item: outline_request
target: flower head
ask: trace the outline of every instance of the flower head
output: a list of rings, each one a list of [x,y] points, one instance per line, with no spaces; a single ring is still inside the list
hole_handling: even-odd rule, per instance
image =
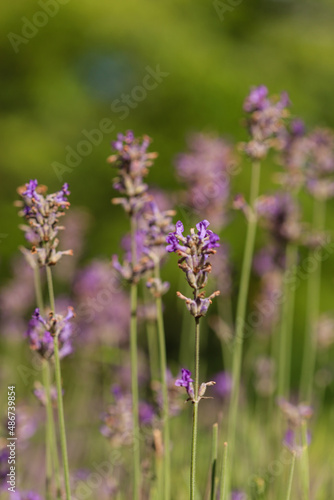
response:
[[[58,225],[58,219],[66,213],[64,211],[70,206],[67,197],[70,193],[68,189],[68,185],[66,182],[60,191],[50,194],[46,194],[47,188],[44,186],[39,186],[37,180],[32,180],[17,190],[22,199],[17,204],[24,209],[19,213],[27,220],[28,224],[21,227],[25,233],[26,240],[32,245],[31,252],[37,256],[37,262],[39,266],[54,265],[64,255],[72,255],[72,250],[60,251],[56,250],[60,241],[57,238],[59,230],[64,228]]]
[[[208,275],[211,271],[211,265],[208,261],[209,256],[215,253],[215,249],[219,247],[219,236],[208,229],[209,223],[206,219],[196,224],[197,234],[192,227],[189,235],[183,236],[184,227],[181,221],[176,222],[175,232],[170,232],[166,239],[167,244],[166,248],[168,252],[176,252],[180,257],[178,264],[180,269],[185,273],[188,283],[193,290],[194,296],[193,300],[184,296],[179,292],[177,293],[180,298],[186,301],[186,304],[191,314],[196,317],[200,317],[206,314],[208,308],[211,303],[211,299],[220,294],[218,291],[205,298],[203,290],[208,279]]]
[[[196,215],[200,214],[204,217],[209,219],[215,228],[220,229],[228,222],[227,209],[227,204],[230,193],[230,182],[231,170],[236,163],[231,146],[222,138],[204,134],[197,133],[190,136],[188,142],[189,152],[180,154],[176,159],[176,168],[178,176],[187,186],[187,191],[182,195],[187,206],[189,206]]]
[[[42,317],[38,308],[36,308],[28,325],[26,336],[29,340],[30,348],[40,354],[44,358],[49,359],[53,356],[54,350],[54,338],[58,338],[59,352],[60,359],[70,354],[73,350],[71,341],[72,333],[72,326],[69,320],[74,317],[73,309],[69,307],[67,315],[65,316],[51,312],[47,320]]]
[[[148,201],[147,191],[148,187],[144,182],[144,178],[148,172],[148,168],[153,164],[152,160],[158,155],[155,153],[148,153],[147,149],[151,141],[150,137],[145,136],[141,139],[135,138],[132,131],[127,131],[125,135],[118,133],[117,140],[112,143],[115,153],[107,159],[118,169],[118,175],[115,180],[113,187],[123,196],[120,198],[114,198],[113,203],[118,204],[122,204],[126,212],[131,215],[136,213],[143,208],[144,204]]]
[[[274,98],[268,97],[268,90],[264,85],[252,88],[244,103],[244,109],[247,114],[246,123],[251,138],[249,142],[241,145],[246,154],[255,160],[263,159],[271,148],[278,149],[282,148],[281,139],[285,126],[284,120],[288,115],[287,107],[290,103],[287,93],[283,92],[279,98]]]

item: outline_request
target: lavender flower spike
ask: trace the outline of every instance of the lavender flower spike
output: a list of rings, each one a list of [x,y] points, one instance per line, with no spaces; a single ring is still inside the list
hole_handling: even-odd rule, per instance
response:
[[[181,221],[178,221],[174,232],[169,233],[166,239],[168,244],[166,248],[168,252],[176,252],[180,257],[178,264],[179,268],[185,273],[188,283],[193,290],[194,297],[193,299],[186,297],[179,292],[176,293],[181,299],[185,300],[187,308],[194,317],[198,318],[205,315],[207,311],[212,299],[220,293],[218,290],[209,296],[211,297],[205,298],[203,289],[207,283],[208,275],[211,271],[211,265],[208,261],[209,256],[216,253],[215,249],[219,247],[219,236],[208,229],[209,223],[206,219],[196,224],[197,234],[194,229],[190,229],[190,235],[186,236],[183,235],[184,227]]]
[[[194,395],[193,380],[191,377],[191,373],[188,369],[182,368],[181,371],[181,378],[176,380],[175,382],[175,386],[180,387],[185,387],[185,388],[190,399],[192,400],[194,399]]]
[[[66,182],[60,191],[50,194],[46,194],[47,188],[38,184],[37,180],[31,180],[24,186],[18,188],[18,192],[22,199],[16,204],[24,209],[18,214],[22,216],[27,220],[29,225],[25,225],[21,226],[27,240],[32,246],[31,253],[37,256],[37,262],[39,266],[47,266],[55,265],[63,255],[72,255],[72,250],[62,251],[57,250],[59,242],[58,237],[58,232],[64,228],[58,225],[58,218],[66,214],[64,212],[70,205],[66,197],[70,194],[68,186]]]

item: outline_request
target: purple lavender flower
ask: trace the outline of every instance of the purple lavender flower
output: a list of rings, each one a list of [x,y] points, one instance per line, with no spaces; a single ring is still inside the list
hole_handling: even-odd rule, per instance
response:
[[[233,490],[231,494],[231,500],[247,500],[247,494],[244,492],[240,490]]]
[[[232,152],[232,147],[225,141],[218,137],[198,133],[190,136],[188,143],[190,149],[189,153],[180,154],[176,160],[176,167],[178,176],[187,184],[187,190],[184,194],[184,201],[194,212],[194,213],[210,220],[213,226],[219,230],[225,225],[228,219],[227,214],[227,204],[230,193],[230,177],[236,162]]]
[[[124,197],[112,199],[114,204],[122,204],[126,212],[132,215],[138,213],[149,199],[147,193],[148,186],[142,181],[148,172],[148,168],[153,164],[152,160],[156,158],[157,153],[148,153],[147,149],[151,141],[148,136],[144,136],[143,139],[135,138],[132,131],[128,131],[125,135],[119,133],[116,141],[112,143],[113,147],[117,153],[108,158],[108,161],[114,165],[118,170],[118,177],[116,178],[113,187]]]
[[[18,193],[23,199],[17,204],[24,208],[20,213],[27,221],[29,225],[21,227],[25,233],[26,238],[32,245],[31,253],[36,255],[38,266],[55,265],[63,255],[72,255],[72,250],[60,251],[57,250],[59,242],[57,237],[59,230],[64,229],[58,223],[58,218],[64,215],[64,210],[70,206],[67,197],[70,193],[68,189],[68,185],[65,183],[60,191],[48,195],[46,194],[47,188],[44,186],[38,186],[37,179],[19,188]]]
[[[289,428],[286,432],[283,439],[283,445],[287,447],[290,451],[296,453],[297,456],[301,456],[303,452],[303,447],[302,442],[300,438],[299,433],[296,432],[296,430]],[[311,435],[309,431],[307,433],[307,444],[310,445],[311,441]]]
[[[59,346],[59,353],[60,359],[70,354],[73,350],[71,341],[72,331],[72,327],[68,320],[74,317],[73,309],[69,307],[67,315],[65,316],[51,312],[47,320],[44,319],[41,315],[38,308],[36,308],[28,325],[26,336],[29,340],[30,348],[39,353],[44,359],[49,359],[53,356],[54,350],[54,337],[57,337]]]
[[[248,114],[246,121],[251,140],[245,144],[241,144],[241,147],[249,157],[255,160],[259,160],[265,157],[271,148],[278,149],[282,149],[282,144],[281,137],[284,136],[285,119],[288,115],[287,108],[290,104],[288,96],[284,91],[278,99],[268,97],[268,91],[266,87],[262,85],[261,86],[252,88],[249,95],[246,99],[244,105],[244,109]]]
[[[169,233],[166,239],[168,244],[166,248],[168,252],[176,252],[180,257],[178,264],[180,269],[185,273],[188,283],[193,289],[194,297],[193,299],[186,297],[179,292],[176,293],[181,299],[185,300],[187,308],[194,317],[198,318],[205,315],[207,311],[212,299],[220,293],[218,290],[205,299],[203,290],[208,279],[208,275],[211,271],[211,265],[208,261],[208,257],[215,253],[217,247],[219,247],[219,236],[208,229],[209,223],[206,219],[196,224],[197,234],[192,227],[188,236],[183,236],[184,228],[182,222],[178,221],[174,232]]]
[[[175,386],[180,387],[185,387],[185,388],[190,399],[193,399],[194,397],[193,379],[191,377],[191,372],[188,370],[182,367],[181,372],[181,378],[176,380],[175,382]]]
[[[46,406],[47,402],[47,397],[45,388],[39,381],[35,381],[34,386],[34,391],[33,389],[34,394],[43,406]],[[50,397],[52,402],[56,405],[57,401],[57,391],[56,386],[52,385],[50,389]],[[62,392],[64,393],[64,389]]]

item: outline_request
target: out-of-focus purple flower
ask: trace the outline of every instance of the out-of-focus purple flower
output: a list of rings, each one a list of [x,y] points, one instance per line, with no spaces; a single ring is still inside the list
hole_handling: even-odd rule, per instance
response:
[[[53,355],[54,351],[54,337],[57,337],[59,348],[59,357],[62,358],[70,354],[73,350],[71,341],[72,333],[72,326],[69,320],[74,317],[73,308],[69,308],[66,316],[50,312],[48,319],[46,321],[41,315],[38,308],[36,308],[28,325],[26,336],[29,340],[30,348],[38,353],[46,359],[50,359]]]
[[[247,494],[244,492],[240,490],[233,490],[231,494],[231,499],[229,500],[247,500]]]
[[[208,275],[211,271],[211,265],[208,261],[208,257],[216,252],[215,248],[219,247],[219,236],[208,229],[209,223],[206,219],[196,224],[197,234],[192,227],[188,236],[183,236],[184,227],[181,221],[177,221],[175,231],[170,233],[166,239],[168,244],[166,248],[168,252],[174,252],[181,256],[178,262],[179,267],[185,274],[189,285],[194,291],[194,299],[186,297],[179,292],[176,294],[185,301],[188,309],[192,315],[198,318],[205,315],[207,311],[212,299],[221,293],[217,290],[206,299],[202,290],[205,286],[208,278]]]
[[[289,193],[278,192],[271,196],[263,196],[258,199],[256,203],[256,210],[260,220],[266,229],[268,229],[275,243],[285,246],[288,241],[297,241],[301,234],[300,211],[299,207],[296,202]]]
[[[94,260],[77,274],[74,283],[74,299],[76,314],[76,324],[81,336],[82,336],[89,342],[96,343],[100,342],[110,345],[122,345],[128,341],[129,319],[129,298],[122,289],[120,280],[117,274],[113,269],[109,262]]]
[[[142,425],[151,425],[156,415],[156,414],[152,405],[142,400],[139,404],[139,420]]]
[[[32,253],[36,254],[38,266],[55,265],[63,255],[72,255],[72,250],[58,251],[57,248],[59,243],[58,236],[59,230],[63,229],[58,223],[58,219],[65,214],[64,211],[70,206],[67,197],[70,193],[68,189],[68,185],[65,183],[60,191],[50,194],[46,194],[47,188],[44,186],[38,186],[36,179],[19,188],[18,192],[22,199],[17,205],[24,208],[20,213],[27,221],[29,225],[21,227],[25,233],[27,239],[32,245]]]
[[[285,126],[285,119],[288,115],[287,108],[290,104],[287,93],[283,92],[279,98],[268,97],[268,91],[266,87],[262,85],[257,87],[252,88],[249,95],[246,99],[244,105],[244,109],[248,115],[246,119],[247,127],[251,138],[249,142],[241,145],[246,154],[255,160],[259,160],[265,157],[271,148],[278,149],[282,149],[282,142],[280,139],[283,133]]]
[[[308,420],[313,414],[313,410],[311,406],[303,404],[294,405],[283,398],[278,399],[278,404],[288,422],[289,426],[293,428],[297,428],[301,426],[302,422]]]
[[[148,153],[147,149],[152,139],[145,135],[143,139],[135,138],[132,131],[128,131],[125,135],[118,133],[117,140],[111,144],[117,153],[108,158],[108,161],[114,165],[118,171],[118,175],[114,182],[113,187],[124,197],[112,199],[114,204],[122,204],[126,212],[131,215],[135,214],[143,208],[144,204],[148,201],[147,190],[147,186],[144,182],[144,177],[148,174],[148,169],[152,164],[157,155],[156,153]]]
[[[224,399],[228,398],[231,392],[232,386],[232,377],[230,373],[226,371],[222,371],[218,373],[214,376],[214,377],[216,384],[215,393],[219,398]]]
[[[296,430],[290,428],[286,432],[283,439],[283,445],[287,447],[290,451],[296,453],[297,456],[301,456],[303,451],[303,447],[302,442],[299,435],[296,431]],[[307,444],[310,445],[311,441],[311,434],[308,430],[307,435]]]
[[[233,154],[231,146],[223,139],[218,137],[198,133],[190,136],[188,143],[190,151],[189,153],[181,154],[176,158],[176,167],[178,176],[186,183],[187,189],[184,199],[185,203],[194,211],[194,213],[210,220],[214,228],[220,230],[226,223],[228,219],[227,214],[227,203],[230,193],[230,178],[236,165],[236,161]]]
[[[112,390],[114,397],[114,402],[108,406],[107,410],[102,416],[103,424],[100,430],[103,435],[110,440],[113,447],[118,447],[131,444],[133,439],[132,399],[131,394],[123,392],[119,386],[113,386]],[[152,425],[155,414],[152,406],[145,402],[139,402],[139,408],[140,424],[144,426]]]

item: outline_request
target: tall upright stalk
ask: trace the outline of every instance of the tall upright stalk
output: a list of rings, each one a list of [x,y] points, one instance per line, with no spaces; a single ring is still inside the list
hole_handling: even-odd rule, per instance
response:
[[[288,397],[290,382],[291,363],[292,335],[294,314],[295,292],[295,287],[291,288],[288,278],[290,272],[294,265],[296,265],[298,248],[294,243],[288,243],[286,251],[286,264],[284,278],[284,287],[283,296],[284,300],[282,310],[282,315],[279,341],[278,364],[278,396]]]
[[[61,493],[61,485],[57,444],[54,420],[50,391],[51,387],[50,372],[50,365],[47,360],[43,360],[43,369],[42,373],[43,377],[43,382],[46,394],[46,494],[47,498],[52,498],[52,485],[53,471],[55,476],[57,488],[57,497],[60,497]],[[39,267],[34,267],[34,286],[37,306],[42,313],[44,312],[44,305]]]
[[[195,319],[195,372],[194,389],[193,412],[192,442],[191,453],[191,461],[190,484],[190,500],[195,500],[196,482],[196,466],[197,444],[198,420],[198,409],[199,377],[199,365],[200,343],[200,334],[199,319],[197,316]]]
[[[321,274],[321,258],[319,259],[316,254],[317,250],[310,250],[310,259],[317,261],[317,266],[315,270],[309,274],[307,286],[306,331],[304,340],[303,357],[300,392],[300,396],[301,400],[310,401],[312,393],[312,386],[313,382],[316,358],[315,331],[315,326],[319,316],[320,306]],[[314,199],[313,218],[313,224],[315,230],[323,232],[325,227],[326,209],[326,203],[324,200]]]
[[[293,451],[291,465],[289,474],[288,487],[287,491],[286,500],[290,500],[291,498],[292,485],[293,481],[294,468],[295,464],[296,453],[297,452]]]
[[[211,468],[211,483],[210,500],[216,500],[216,473],[217,465],[218,443],[218,423],[214,423],[212,429],[212,445]]]
[[[161,378],[163,402],[163,427],[164,449],[164,496],[165,500],[169,500],[170,496],[170,440],[169,417],[168,391],[167,380],[167,362],[165,340],[165,335],[163,319],[161,295],[156,298],[157,323],[158,327],[159,350],[160,358],[160,364]],[[159,263],[155,263],[155,278],[160,281],[160,270]]]
[[[228,443],[224,441],[223,455],[222,466],[220,480],[220,487],[219,500],[226,500],[226,484],[227,468],[228,448]]]
[[[137,345],[137,313],[138,287],[137,283],[132,283],[130,296],[131,298],[130,341],[131,373],[132,407],[133,429],[133,500],[139,500],[140,496],[140,450],[139,427],[139,406],[138,383],[138,368]],[[134,215],[131,218],[131,244],[132,266],[135,267],[137,260],[136,233],[136,221]]]
[[[54,341],[54,351],[55,373],[57,392],[57,401],[58,411],[59,427],[60,439],[64,472],[64,476],[66,496],[66,500],[71,500],[69,468],[66,435],[64,412],[63,406],[62,389],[61,371],[59,355],[58,336],[55,334]],[[48,287],[51,311],[55,313],[55,305],[52,274],[50,266],[46,266],[46,270]]]
[[[227,476],[227,498],[229,493],[234,454],[235,438],[237,419],[237,411],[238,405],[242,358],[244,329],[246,310],[250,276],[251,266],[253,255],[257,224],[257,218],[255,212],[255,201],[258,196],[260,179],[260,162],[254,162],[252,166],[252,173],[249,205],[250,209],[243,260],[240,287],[237,305],[236,322],[232,367],[232,388],[228,420],[228,440],[230,452],[230,457]]]

